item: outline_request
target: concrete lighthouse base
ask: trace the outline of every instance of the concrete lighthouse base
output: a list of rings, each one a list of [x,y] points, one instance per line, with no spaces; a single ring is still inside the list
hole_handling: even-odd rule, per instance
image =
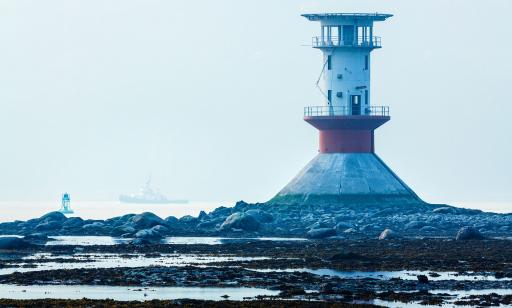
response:
[[[320,204],[318,203],[357,205],[392,205],[425,204],[375,153],[320,153],[309,163],[303,169],[296,177],[269,202],[284,204]]]

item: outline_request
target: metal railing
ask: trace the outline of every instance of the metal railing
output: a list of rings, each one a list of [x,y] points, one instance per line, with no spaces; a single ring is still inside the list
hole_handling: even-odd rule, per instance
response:
[[[381,47],[381,38],[377,36],[361,36],[355,37],[351,40],[347,41],[342,38],[344,37],[334,36],[329,37],[327,36],[323,37],[319,36],[312,37],[312,46],[315,47],[368,47],[377,48]]]
[[[333,116],[389,116],[389,106],[378,106],[362,107],[361,110],[352,110],[350,108],[343,106],[312,106],[304,108],[304,116],[310,117]]]

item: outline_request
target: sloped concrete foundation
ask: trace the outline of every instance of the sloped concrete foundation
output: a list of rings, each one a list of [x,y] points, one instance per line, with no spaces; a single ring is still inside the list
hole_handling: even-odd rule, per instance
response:
[[[320,203],[356,205],[392,205],[425,204],[375,153],[320,153],[309,163],[303,169],[297,176],[270,201],[271,203],[292,204],[316,204]]]

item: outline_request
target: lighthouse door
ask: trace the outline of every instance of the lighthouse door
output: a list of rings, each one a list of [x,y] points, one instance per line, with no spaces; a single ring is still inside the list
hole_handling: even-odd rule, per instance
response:
[[[361,115],[361,95],[351,95],[351,107],[352,115]]]

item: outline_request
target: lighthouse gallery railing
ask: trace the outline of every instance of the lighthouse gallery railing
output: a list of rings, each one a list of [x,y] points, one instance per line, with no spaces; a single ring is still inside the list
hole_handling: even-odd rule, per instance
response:
[[[335,47],[340,46],[363,47],[381,47],[381,38],[377,36],[369,37],[371,36],[359,36],[348,41],[344,40],[343,37],[334,36],[328,37],[316,36],[312,38],[312,47]]]
[[[304,108],[304,116],[310,117],[321,116],[375,116],[389,116],[389,106],[375,106],[365,107],[361,110],[359,114],[354,114],[351,109],[344,106],[312,106]]]

